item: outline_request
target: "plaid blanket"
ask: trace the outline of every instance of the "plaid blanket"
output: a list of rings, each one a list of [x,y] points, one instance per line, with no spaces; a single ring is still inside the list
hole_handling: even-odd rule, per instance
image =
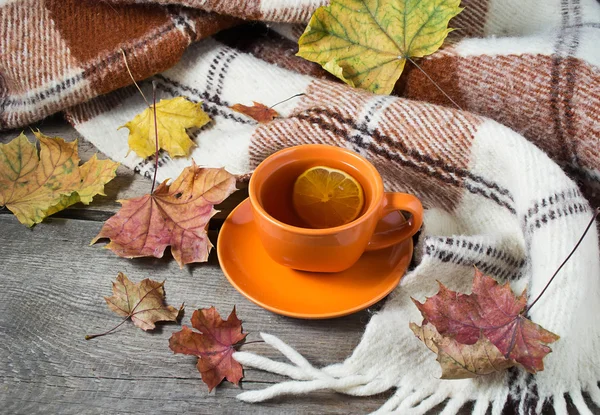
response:
[[[171,67],[178,61],[189,44],[234,24],[236,18],[208,13],[203,11],[178,7],[161,7],[157,5],[131,6],[114,5],[103,2],[72,0],[25,0],[0,2],[0,128],[4,129],[24,126],[66,108],[130,84],[132,80],[125,67],[122,54],[125,53],[135,79],[142,79]]]
[[[178,40],[181,33],[210,33],[237,21],[178,6],[183,5],[242,17],[273,20],[270,31],[256,26],[234,28],[189,46],[178,64],[167,70],[149,65],[161,56],[180,53],[189,42],[203,35],[188,36],[178,49],[160,41],[134,50],[138,60],[149,63],[147,74],[163,71],[140,84],[145,93],[150,94],[150,81],[156,81],[160,99],[181,95],[201,102],[214,121],[193,134],[197,146],[191,154],[198,164],[224,167],[243,176],[276,150],[301,143],[326,143],[349,148],[367,157],[381,172],[388,190],[414,192],[426,207],[425,224],[416,249],[417,267],[405,276],[382,310],[373,316],[357,349],[345,362],[317,369],[277,338],[264,334],[265,340],[284,354],[291,363],[275,362],[246,352],[235,355],[243,364],[290,376],[292,380],[261,390],[244,392],[239,398],[252,403],[284,394],[302,394],[325,388],[353,395],[372,395],[394,387],[396,392],[378,413],[423,413],[443,402],[445,413],[454,413],[471,400],[474,413],[540,413],[552,409],[561,415],[573,404],[582,414],[600,409],[600,331],[594,317],[600,312],[600,255],[597,229],[593,229],[531,314],[533,320],[562,337],[545,360],[546,369],[533,376],[517,368],[494,376],[462,381],[439,380],[434,356],[414,337],[407,324],[422,319],[409,297],[422,301],[436,292],[438,279],[454,290],[469,291],[473,265],[498,279],[510,281],[515,292],[527,287],[533,300],[578,239],[591,215],[590,200],[597,204],[600,179],[600,48],[600,4],[581,0],[526,1],[508,0],[464,1],[465,10],[450,25],[461,28],[440,51],[418,63],[461,108],[454,108],[419,69],[408,68],[392,97],[374,95],[337,82],[314,65],[295,57],[294,40],[302,32],[297,22],[305,21],[320,2],[275,0],[249,1],[173,1],[176,5],[147,7],[174,16],[194,16],[211,22],[182,17],[194,31],[177,26],[168,33]],[[38,105],[36,88],[25,89],[27,82],[17,82],[31,66],[17,65],[18,52],[0,56],[3,91],[3,127],[18,126],[61,108],[78,131],[107,155],[150,177],[155,163],[127,153],[127,131],[116,129],[146,107],[134,87],[127,87],[67,109],[71,105],[112,88],[86,89],[90,80],[54,95]],[[282,117],[264,125],[231,110],[231,104],[257,101],[269,105],[299,93],[306,95],[277,106]],[[158,180],[176,176],[190,161],[160,154]],[[126,82],[122,61],[115,58],[104,67]],[[71,50],[64,38],[50,36],[43,41]],[[129,34],[121,41],[135,43],[153,29],[138,35]],[[147,8],[114,0],[111,8]],[[6,9],[18,10],[22,3],[4,5],[0,19],[6,19]],[[37,64],[57,68],[56,55]],[[51,75],[40,77],[51,91],[56,80]],[[109,51],[118,57],[121,43],[115,41]],[[83,1],[70,7],[100,7]],[[54,3],[31,0],[30,6]],[[57,12],[48,12],[45,19],[56,19]],[[81,59],[77,71],[87,64]]]

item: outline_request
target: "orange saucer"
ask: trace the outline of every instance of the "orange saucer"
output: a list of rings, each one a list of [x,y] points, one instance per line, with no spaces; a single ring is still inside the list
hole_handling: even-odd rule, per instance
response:
[[[218,258],[223,272],[233,286],[246,297],[258,305],[275,313],[297,318],[320,319],[344,316],[361,310],[381,300],[395,288],[404,274],[411,260],[413,249],[412,238],[399,244],[385,249],[364,253],[357,263],[347,270],[337,273],[314,273],[292,270],[273,261],[265,251],[256,232],[249,200],[246,199],[232,211],[221,228],[218,238],[217,247]]]

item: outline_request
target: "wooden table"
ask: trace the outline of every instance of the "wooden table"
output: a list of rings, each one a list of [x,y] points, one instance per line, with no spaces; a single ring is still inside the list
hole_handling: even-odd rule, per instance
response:
[[[121,319],[107,308],[102,297],[111,295],[111,284],[120,270],[135,282],[148,277],[158,281],[166,280],[167,301],[171,305],[187,304],[182,323],[188,325],[193,310],[214,305],[222,315],[227,316],[235,304],[249,341],[259,339],[258,333],[262,331],[275,335],[294,347],[318,367],[342,361],[348,357],[359,341],[372,309],[343,318],[317,321],[298,320],[276,315],[253,304],[234,289],[222,274],[214,252],[207,264],[196,264],[180,269],[169,253],[163,258],[123,259],[98,245],[89,246],[90,241],[99,231],[104,221],[119,209],[118,199],[140,196],[150,191],[150,181],[121,166],[116,178],[106,186],[106,197],[97,197],[89,207],[78,205],[59,213],[30,229],[19,223],[7,209],[0,210],[0,412],[8,414],[155,413],[236,414],[244,413],[271,414],[360,414],[374,411],[386,401],[392,392],[368,398],[356,398],[330,392],[321,392],[299,397],[286,397],[261,404],[247,404],[234,399],[241,390],[260,389],[284,379],[278,376],[247,368],[239,388],[225,381],[210,394],[195,367],[196,357],[172,354],[167,342],[173,332],[180,330],[180,324],[162,324],[154,331],[144,332],[129,322],[114,334],[89,341],[83,339],[86,334],[102,332],[114,326]],[[35,125],[46,135],[63,137],[68,141],[80,138],[76,131],[58,117]],[[221,206],[222,211],[211,223],[210,235],[214,242],[220,225],[230,210],[246,196],[245,191],[239,191]],[[276,351],[261,343],[247,345],[241,349],[284,360]],[[91,144],[79,139],[80,156],[85,161],[96,151]],[[0,134],[0,142],[7,142],[18,135],[19,131]]]

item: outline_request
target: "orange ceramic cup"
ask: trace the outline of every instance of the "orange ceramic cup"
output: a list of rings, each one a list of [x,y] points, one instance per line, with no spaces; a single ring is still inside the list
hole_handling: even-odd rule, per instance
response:
[[[263,246],[273,260],[285,266],[299,270],[315,272],[338,272],[350,268],[366,250],[375,250],[391,246],[413,236],[421,227],[423,211],[420,201],[411,194],[384,192],[382,179],[373,165],[360,155],[348,150],[332,146],[315,144],[292,147],[280,151],[265,159],[254,171],[249,184],[249,195],[255,223]],[[297,177],[309,168],[320,165],[343,170],[359,181],[364,190],[365,202],[362,214],[350,223],[333,228],[313,229],[305,227],[294,211],[292,200],[293,185]],[[375,231],[378,222],[388,214],[397,210],[408,211],[412,216],[404,226],[391,230],[381,226]]]

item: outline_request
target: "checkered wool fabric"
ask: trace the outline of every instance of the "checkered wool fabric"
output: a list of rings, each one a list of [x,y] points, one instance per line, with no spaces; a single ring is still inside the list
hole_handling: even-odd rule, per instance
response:
[[[167,8],[154,5],[140,5],[128,6],[112,5],[102,1],[76,0],[0,0],[0,128],[5,129],[23,126],[74,105],[132,83],[121,54],[126,53],[129,66],[136,79],[142,79],[173,66],[190,43],[211,35],[223,28],[231,26],[237,20],[231,17],[212,14],[203,11],[178,7]]]
[[[508,281],[517,293],[527,287],[533,300],[577,241],[593,213],[588,201],[598,197],[600,178],[600,37],[600,3],[582,0],[475,0],[463,2],[466,9],[450,26],[464,28],[440,52],[420,61],[421,66],[462,109],[454,108],[421,71],[410,67],[397,87],[396,96],[377,96],[334,81],[317,67],[293,56],[295,46],[277,35],[252,34],[255,28],[240,28],[191,45],[177,65],[141,83],[144,93],[151,94],[150,80],[156,82],[160,99],[181,95],[201,102],[214,121],[192,134],[197,145],[191,155],[199,165],[222,166],[241,176],[251,172],[265,157],[282,148],[307,143],[325,143],[348,148],[368,158],[382,174],[387,190],[415,193],[426,207],[424,226],[416,248],[417,267],[406,275],[384,306],[370,321],[360,344],[345,362],[317,369],[282,341],[265,333],[263,338],[290,360],[289,364],[246,353],[235,354],[242,364],[286,375],[292,379],[265,389],[245,391],[238,398],[253,403],[286,394],[306,394],[323,388],[353,395],[371,395],[395,388],[395,393],[377,413],[424,413],[442,403],[445,414],[453,414],[470,401],[475,414],[567,412],[570,406],[585,414],[600,411],[600,330],[595,318],[600,312],[600,256],[597,231],[594,227],[545,295],[531,311],[531,319],[562,337],[545,360],[545,370],[533,376],[517,368],[488,377],[458,381],[440,380],[436,359],[413,335],[407,324],[422,320],[410,297],[421,300],[436,293],[438,279],[453,290],[469,292],[475,266],[499,280]],[[127,153],[127,131],[116,129],[145,108],[143,100],[133,87],[128,87],[66,110],[69,121],[102,152],[150,177],[155,163]],[[288,18],[290,4],[317,6],[309,1],[264,0],[243,2],[250,8],[271,12],[242,15],[243,7],[236,16],[293,22],[305,20],[309,16]],[[257,101],[269,105],[301,92],[305,95],[276,107],[282,117],[264,125],[231,110],[231,104]],[[158,180],[176,176],[191,161],[160,154]],[[187,5],[223,12],[237,1],[187,1]],[[298,24],[280,23],[272,26],[289,40],[298,36]]]
[[[328,0],[230,0],[226,1],[220,0],[151,0],[151,2],[167,5],[180,5],[188,7],[197,8],[222,14],[234,16],[248,20],[258,20],[276,22],[297,23],[299,22],[304,23],[308,22],[313,12],[320,6],[328,4]],[[115,3],[143,4],[149,2],[149,0],[109,0]]]

